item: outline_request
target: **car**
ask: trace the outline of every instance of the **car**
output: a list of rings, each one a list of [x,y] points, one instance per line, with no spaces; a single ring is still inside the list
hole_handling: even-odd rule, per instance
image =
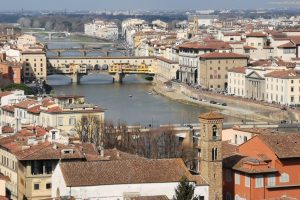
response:
[[[217,102],[212,100],[209,102],[212,104],[217,104]]]
[[[281,107],[281,110],[287,110],[287,108],[285,107]]]
[[[281,120],[280,123],[283,124],[287,124],[287,120]]]
[[[227,106],[227,103],[222,103],[222,106]]]

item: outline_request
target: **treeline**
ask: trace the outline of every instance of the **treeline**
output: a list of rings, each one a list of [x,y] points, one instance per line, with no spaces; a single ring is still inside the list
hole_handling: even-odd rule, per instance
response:
[[[116,148],[122,151],[129,153],[134,154],[153,159],[172,158],[182,158],[187,165],[192,169],[195,169],[195,158],[197,154],[195,148],[184,147],[179,139],[176,135],[173,126],[167,127],[153,128],[148,131],[142,131],[138,128],[131,128],[129,129],[126,123],[119,124],[115,124],[112,122],[106,122],[102,125],[99,119],[93,116],[84,116],[81,120],[77,121],[75,128],[81,142],[86,142],[93,143],[97,146],[106,149]]]

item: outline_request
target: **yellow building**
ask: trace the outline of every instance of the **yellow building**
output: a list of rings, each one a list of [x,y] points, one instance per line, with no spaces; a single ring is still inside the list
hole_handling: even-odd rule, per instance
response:
[[[42,50],[44,49],[39,48],[39,49],[30,50],[23,51],[21,54],[21,63],[23,63],[22,70],[23,79],[26,80],[46,80],[47,74],[47,65],[46,52]]]
[[[204,54],[200,56],[200,60],[198,68],[198,84],[203,88],[209,89],[217,91],[226,91],[228,86],[228,70],[229,70],[235,67],[242,67],[247,66],[248,57],[240,54],[232,53],[225,53],[214,52],[210,53]]]

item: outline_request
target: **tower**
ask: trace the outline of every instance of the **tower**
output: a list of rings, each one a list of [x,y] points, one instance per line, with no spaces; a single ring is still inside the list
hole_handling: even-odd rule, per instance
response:
[[[200,157],[199,170],[202,177],[208,182],[209,186],[209,200],[222,200],[222,140],[222,127],[224,118],[221,114],[213,112],[203,114],[199,116],[200,124],[201,135],[200,144]]]

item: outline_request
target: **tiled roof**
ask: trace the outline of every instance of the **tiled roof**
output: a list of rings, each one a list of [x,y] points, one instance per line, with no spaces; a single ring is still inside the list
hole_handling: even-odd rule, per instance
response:
[[[1,92],[0,94],[0,98],[6,96],[13,94],[12,93],[8,91],[4,91],[6,92]]]
[[[246,68],[244,67],[236,67],[229,69],[228,72],[232,72],[244,74],[246,73]]]
[[[204,119],[210,120],[213,119],[224,119],[224,116],[219,113],[215,112],[209,112],[207,113],[201,114],[199,117],[199,118]]]
[[[41,112],[40,105],[36,105],[36,106],[31,107],[26,110],[30,113],[37,114],[39,114]]]
[[[142,196],[138,197],[133,197],[132,200],[167,200],[169,199],[165,196]]]
[[[173,61],[163,57],[158,57],[156,58],[167,63],[172,64],[178,64],[178,62]]]
[[[241,36],[241,34],[237,32],[227,32],[222,34],[225,36]]]
[[[265,36],[267,35],[262,32],[252,32],[248,34],[247,33],[246,37],[267,37]]]
[[[2,108],[2,110],[9,112],[14,112],[14,109],[15,107],[11,105],[8,105],[0,107]]]
[[[277,47],[280,48],[295,48],[296,47],[292,42],[288,42],[288,43],[283,44]]]
[[[25,100],[23,101],[22,101],[14,105],[14,106],[19,108],[26,109],[31,105],[33,105],[37,103],[36,101],[32,100]]]
[[[178,46],[180,48],[184,48],[199,49],[207,49],[207,48],[206,46],[201,44],[198,42],[186,42],[188,43],[184,43]]]
[[[299,45],[300,43],[300,36],[290,36],[288,37],[294,44]]]
[[[273,71],[267,74],[265,74],[265,77],[282,78],[280,79],[299,79],[300,77],[300,73],[299,73],[294,70],[279,70],[277,71]]]
[[[65,145],[58,143],[56,143],[52,144],[47,142],[43,142],[43,143],[36,145],[34,145],[29,148],[15,153],[18,159],[21,160],[49,160],[70,159],[83,159],[84,155],[78,149],[74,147],[69,145]],[[70,153],[64,153],[61,151],[65,150],[69,150],[69,149],[74,151]]]
[[[209,59],[223,59],[221,58],[228,59],[226,58],[231,59],[237,58],[238,60],[239,58],[243,59],[247,59],[249,57],[244,55],[233,53],[225,53],[215,52],[211,52],[213,53],[209,53],[201,55],[200,54],[200,58]]]
[[[250,49],[258,49],[252,46],[249,46],[245,45],[243,48],[247,50]]]
[[[196,182],[200,185],[201,184],[206,185],[207,183],[201,178],[195,177],[190,173],[181,159],[159,159],[155,160],[141,159],[135,160],[123,160],[99,162],[76,162],[68,163],[70,162],[61,163],[60,166],[65,182],[68,187],[92,186],[101,185],[129,184],[150,183],[179,182],[182,176],[186,176],[189,181]]]
[[[262,134],[258,136],[271,150],[276,154],[278,158],[300,158],[300,134],[298,133],[282,133],[280,134]]]
[[[7,126],[2,126],[2,133],[13,133],[14,132],[14,128]]]
[[[229,141],[222,141],[222,157],[225,158],[233,155],[236,154],[237,150],[238,147],[235,145],[230,144]]]
[[[104,151],[104,155],[105,157],[109,157],[109,160],[130,160],[141,159],[145,159],[144,157],[140,157],[140,156],[124,152],[114,148],[115,149],[105,149]]]

